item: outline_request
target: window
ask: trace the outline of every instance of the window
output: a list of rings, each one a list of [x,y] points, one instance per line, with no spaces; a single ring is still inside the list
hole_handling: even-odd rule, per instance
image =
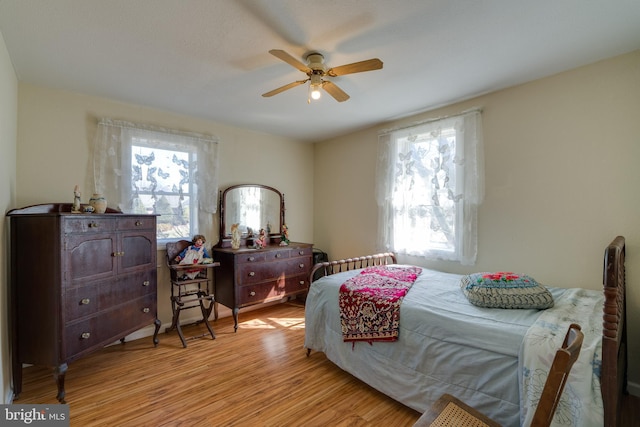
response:
[[[157,237],[160,242],[188,238],[199,232],[203,219],[216,212],[218,188],[217,181],[217,141],[213,137],[118,121],[104,119],[99,121],[94,150],[94,173],[96,191],[105,194],[110,206],[117,206],[122,212],[157,214]]]
[[[195,224],[197,224],[197,209],[191,208],[191,200],[196,200],[192,195],[195,185],[190,177],[193,173],[190,166],[196,162],[197,154],[191,151],[176,151],[169,149],[154,148],[155,143],[149,144],[148,140],[135,138],[132,142],[131,159],[131,190],[133,197],[132,212],[139,213],[159,214],[157,221],[157,240],[168,240],[182,238],[189,238],[195,234]]]
[[[381,248],[399,253],[460,262],[464,264],[475,264],[477,249],[477,207],[482,198],[482,151],[480,121],[480,112],[476,111],[462,115],[436,120],[410,127],[386,132],[379,136],[379,152],[377,200],[380,208],[379,223],[379,239]]]

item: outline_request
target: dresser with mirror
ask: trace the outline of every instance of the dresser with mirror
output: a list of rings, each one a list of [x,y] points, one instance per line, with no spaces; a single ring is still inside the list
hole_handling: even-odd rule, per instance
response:
[[[284,195],[273,187],[251,184],[243,184],[230,187],[223,191],[220,198],[220,240],[212,250],[212,257],[221,264],[215,271],[215,301],[231,309],[234,317],[234,328],[237,332],[239,310],[244,307],[276,301],[304,294],[308,291],[310,270],[313,262],[313,244],[288,241],[286,237],[285,208]],[[263,231],[264,246],[256,243]],[[235,243],[233,229],[236,229]]]

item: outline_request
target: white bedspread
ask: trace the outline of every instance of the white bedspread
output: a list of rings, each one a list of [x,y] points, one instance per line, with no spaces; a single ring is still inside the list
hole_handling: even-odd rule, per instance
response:
[[[513,310],[480,308],[469,303],[459,286],[461,276],[424,269],[404,299],[400,312],[400,329],[398,342],[355,343],[343,343],[338,307],[339,286],[347,279],[359,273],[355,270],[324,277],[312,284],[306,301],[305,348],[324,352],[332,362],[378,390],[422,413],[444,392],[454,395],[483,412],[505,426],[520,426],[520,409],[518,367],[519,353],[524,336],[541,314],[539,310]],[[550,287],[558,309],[563,311],[565,289]]]
[[[521,406],[522,425],[530,425],[551,364],[556,351],[562,344],[570,323],[580,324],[584,339],[580,354],[570,374],[551,426],[600,427],[604,424],[604,412],[599,378],[602,359],[602,315],[604,296],[602,292],[580,289],[568,289],[565,293],[558,298],[554,307],[545,310],[529,329],[523,341],[520,358]]]

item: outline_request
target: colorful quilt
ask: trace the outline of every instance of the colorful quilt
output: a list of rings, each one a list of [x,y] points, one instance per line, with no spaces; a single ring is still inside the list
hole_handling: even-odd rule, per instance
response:
[[[362,270],[360,274],[346,281],[341,285],[339,293],[339,306],[343,340],[347,342],[365,341],[371,343],[375,341],[394,341],[398,339],[400,315],[400,304],[422,270],[420,267],[392,265],[369,267]]]

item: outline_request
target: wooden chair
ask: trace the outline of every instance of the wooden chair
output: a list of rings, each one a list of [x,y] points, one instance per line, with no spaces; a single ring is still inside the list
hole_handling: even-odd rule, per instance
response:
[[[176,242],[166,243],[166,261],[170,273],[171,287],[172,325],[165,329],[166,333],[176,329],[184,347],[188,347],[185,340],[199,338],[207,335],[207,333],[185,338],[180,323],[180,315],[183,310],[195,308],[200,308],[202,319],[193,323],[204,323],[211,337],[215,340],[215,335],[208,320],[215,303],[212,280],[213,276],[212,269],[220,265],[216,262],[205,264],[180,265],[174,259],[187,247],[193,243],[184,239]],[[185,273],[193,270],[200,270],[195,278],[189,278]]]
[[[571,369],[579,355],[584,337],[580,326],[576,324],[570,324],[561,348],[557,351],[553,361],[530,427],[550,426],[552,420]],[[449,426],[454,427],[475,427],[480,426],[501,427],[499,424],[453,396],[444,393],[419,419],[413,427],[422,427],[426,426],[439,427]]]

